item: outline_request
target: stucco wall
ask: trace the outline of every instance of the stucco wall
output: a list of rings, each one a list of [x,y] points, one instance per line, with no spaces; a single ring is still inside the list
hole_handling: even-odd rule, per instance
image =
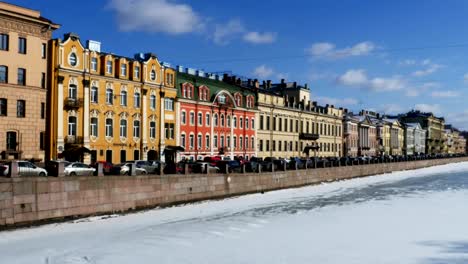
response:
[[[413,169],[455,162],[468,161],[467,157],[461,158],[430,160],[408,162],[327,168],[269,173],[258,173],[218,175],[180,175],[148,176],[125,176],[41,178],[37,177],[5,178],[0,178],[0,229],[4,228],[9,225],[18,225],[27,224],[39,221],[106,213],[121,212],[134,209],[167,205],[184,202],[218,198],[255,192],[294,187],[328,181],[379,174],[393,171]]]

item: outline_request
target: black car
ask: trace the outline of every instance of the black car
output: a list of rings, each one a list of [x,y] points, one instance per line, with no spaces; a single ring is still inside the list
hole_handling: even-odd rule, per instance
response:
[[[219,169],[220,173],[227,173],[226,170],[226,166],[229,173],[242,173],[242,167],[239,161],[233,160],[224,160],[216,162],[216,167],[220,168]]]

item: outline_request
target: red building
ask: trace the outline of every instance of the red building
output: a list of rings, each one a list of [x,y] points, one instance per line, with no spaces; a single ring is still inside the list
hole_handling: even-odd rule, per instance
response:
[[[256,156],[255,95],[252,91],[245,89],[233,84],[229,84],[199,71],[188,69],[184,71],[179,67],[177,77],[178,92],[176,105],[179,116],[177,121],[179,125],[178,145],[184,147],[185,151],[179,153],[178,159],[188,159],[199,160],[209,156],[217,156],[234,158],[236,156],[241,156],[245,158]]]

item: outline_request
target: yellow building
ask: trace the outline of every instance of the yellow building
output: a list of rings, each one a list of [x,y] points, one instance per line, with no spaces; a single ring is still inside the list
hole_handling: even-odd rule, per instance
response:
[[[257,153],[258,157],[272,157],[281,158],[313,156],[322,157],[337,157],[342,156],[343,136],[343,126],[342,122],[343,116],[343,109],[338,109],[333,106],[328,105],[324,106],[318,106],[316,102],[310,102],[310,89],[306,86],[299,86],[295,83],[285,83],[283,79],[280,84],[271,84],[269,80],[260,87],[257,82],[258,92],[258,109],[257,118],[258,122],[257,137]],[[256,86],[253,84],[248,87]]]
[[[105,161],[116,163],[128,160],[147,159],[160,159],[162,152],[170,155],[170,151],[164,151],[169,146],[175,146],[175,125],[176,115],[174,111],[175,85],[175,70],[160,63],[154,54],[139,54],[132,58],[101,52],[101,43],[89,40],[85,47],[76,34],[70,33],[65,35],[64,40],[58,39],[52,40],[50,44],[51,63],[50,90],[48,122],[48,146],[49,152],[45,154],[47,159],[65,158],[71,160],[82,159],[86,162]]]

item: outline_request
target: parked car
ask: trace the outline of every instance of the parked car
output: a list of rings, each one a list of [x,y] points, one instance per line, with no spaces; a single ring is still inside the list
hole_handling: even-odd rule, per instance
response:
[[[150,165],[155,167],[154,174],[158,174],[159,176],[160,172],[160,168],[162,167],[164,171],[165,165],[165,163],[159,160],[150,160],[148,161],[152,164]]]
[[[49,175],[54,176],[58,176],[59,171],[58,173],[59,164],[63,164],[63,169],[70,164],[71,164],[71,162],[62,160],[50,160],[45,163],[45,168],[48,174]],[[62,173],[64,172],[63,170]]]
[[[133,161],[126,161],[129,163],[135,163],[138,168],[143,168],[149,174],[154,174],[159,173],[159,166],[155,164],[154,165],[152,161],[140,160],[137,160]]]
[[[261,164],[262,160],[262,158],[255,157],[251,157],[248,163],[246,163],[246,171],[251,172],[257,172],[258,170],[258,164]]]
[[[96,169],[86,164],[78,162],[73,162],[75,163],[71,163],[67,166],[66,166],[64,171],[66,176],[88,176],[93,175],[96,170]]]
[[[18,175],[21,176],[39,176],[44,177],[48,175],[46,170],[37,166],[32,163],[28,161],[18,161]],[[0,175],[7,176],[8,176],[11,163],[12,162],[7,162],[1,165],[0,166]]]
[[[217,166],[219,169],[221,173],[226,173],[226,166],[227,164],[229,174],[230,173],[241,173],[242,171],[242,166],[241,166],[239,161],[233,160],[223,160],[217,162]]]
[[[211,157],[204,157],[203,161],[205,162],[209,162],[212,166],[216,166],[216,162],[221,160],[221,157],[219,156],[213,156]]]
[[[131,166],[135,166],[135,174],[138,175],[143,175],[148,174],[145,168],[140,167],[133,162],[127,162],[119,164],[116,166],[120,167],[120,175],[130,175],[130,168]]]
[[[273,171],[274,168],[275,172],[278,168],[278,163],[275,163],[275,160],[277,160],[273,157],[265,157],[261,163],[262,169],[262,171]]]
[[[220,171],[219,167],[215,166],[213,166],[208,162],[203,162],[199,161],[192,165],[192,172],[195,173],[207,173],[207,169],[208,167],[208,172],[213,173],[217,173]]]

